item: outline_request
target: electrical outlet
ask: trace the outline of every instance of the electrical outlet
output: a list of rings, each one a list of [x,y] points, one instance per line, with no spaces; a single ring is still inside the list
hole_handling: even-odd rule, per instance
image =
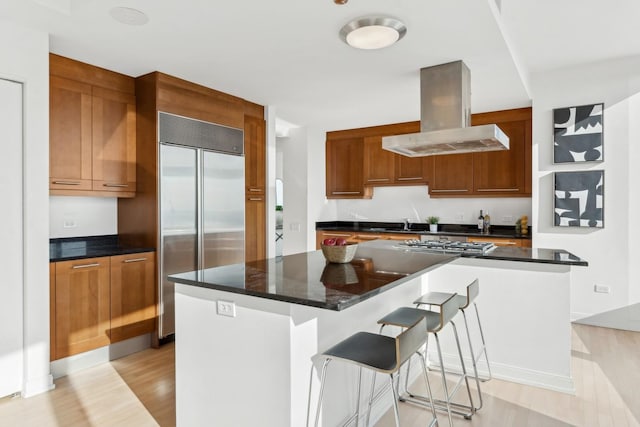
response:
[[[610,287],[605,285],[600,285],[596,284],[595,286],[594,284],[594,292],[599,293],[604,293],[609,294],[610,292]]]
[[[218,300],[217,303],[217,314],[219,315],[231,317],[236,317],[236,310],[235,303],[231,301]]]
[[[290,224],[290,231],[296,232],[300,232],[301,228],[301,224],[296,222],[294,222]]]
[[[63,228],[76,228],[77,226],[77,224],[75,220],[71,219],[65,219],[63,222]]]
[[[455,221],[462,222],[464,221],[464,213],[457,213],[455,216]]]
[[[507,224],[515,223],[514,222],[514,217],[510,215],[506,215],[502,217],[502,221]]]

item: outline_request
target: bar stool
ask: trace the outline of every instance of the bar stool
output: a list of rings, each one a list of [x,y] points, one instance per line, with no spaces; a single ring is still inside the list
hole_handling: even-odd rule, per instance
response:
[[[428,334],[433,334],[435,338],[440,365],[445,398],[444,400],[434,400],[432,396],[424,397],[412,394],[401,399],[414,403],[421,404],[430,403],[433,408],[438,404],[438,409],[446,409],[450,426],[453,426],[452,412],[460,415],[469,420],[475,411],[467,374],[465,369],[457,331],[453,318],[457,314],[459,305],[455,294],[441,294],[440,307],[439,312],[409,307],[402,307],[395,310],[378,321],[381,326],[381,331],[387,325],[407,328],[414,324],[418,319],[423,318],[427,320],[427,336],[425,343],[428,349]],[[463,374],[459,379],[453,389],[449,392],[438,333],[448,324],[452,325],[459,355],[463,370]],[[462,383],[465,382],[469,399],[469,406],[451,402]]]
[[[359,418],[360,396],[360,382],[363,368],[369,369],[378,373],[389,374],[389,379],[393,396],[393,404],[396,426],[399,427],[399,416],[397,391],[393,386],[393,376],[410,357],[415,353],[419,354],[422,361],[423,375],[429,396],[432,397],[430,384],[427,374],[426,363],[419,350],[426,342],[427,321],[421,317],[395,338],[368,332],[358,332],[322,353],[325,358],[322,369],[319,398],[314,425],[317,427],[322,406],[325,379],[328,365],[333,359],[355,364],[359,366],[357,395],[356,413],[348,419],[347,424],[355,418],[357,427]],[[433,417],[428,426],[437,425],[435,406],[431,405]]]
[[[475,410],[481,409],[483,405],[482,395],[480,385],[480,381],[484,382],[492,379],[492,375],[486,348],[486,344],[482,328],[478,309],[475,300],[479,294],[479,280],[475,278],[466,288],[466,297],[462,295],[456,294],[455,298],[458,304],[458,308],[463,317],[466,330],[473,368],[474,377],[476,382],[479,401],[479,406]],[[473,304],[476,315],[478,327],[480,334],[482,346],[478,353],[474,352],[470,331],[465,310],[472,304]],[[430,292],[413,301],[417,308],[421,305],[439,305],[443,296],[455,294],[436,292]],[[488,377],[480,377],[478,373],[477,364],[480,359],[483,355],[488,369]]]

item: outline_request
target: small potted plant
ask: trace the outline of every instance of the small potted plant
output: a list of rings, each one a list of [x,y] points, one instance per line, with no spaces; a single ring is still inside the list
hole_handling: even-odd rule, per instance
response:
[[[427,223],[429,223],[429,228],[430,232],[437,232],[438,227],[439,217],[435,216],[429,216],[427,219]]]

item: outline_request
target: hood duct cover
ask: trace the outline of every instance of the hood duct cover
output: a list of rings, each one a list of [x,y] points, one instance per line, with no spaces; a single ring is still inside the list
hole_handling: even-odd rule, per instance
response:
[[[509,150],[509,139],[497,125],[470,126],[470,71],[462,61],[453,62],[421,69],[421,133],[382,137],[382,148],[408,157],[505,150]]]

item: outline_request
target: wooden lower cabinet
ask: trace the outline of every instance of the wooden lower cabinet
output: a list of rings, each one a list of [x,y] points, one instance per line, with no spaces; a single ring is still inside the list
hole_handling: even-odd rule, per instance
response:
[[[111,342],[117,342],[148,333],[153,332],[155,328],[156,306],[156,297],[154,252],[145,252],[111,257]]]
[[[115,342],[152,332],[155,328],[156,306],[155,252],[147,252],[119,256],[94,258],[50,263],[50,330],[51,360],[55,360],[103,347]]]
[[[318,230],[316,233],[316,249],[320,249],[320,243],[327,238],[342,238],[346,239],[348,243],[357,243],[381,239],[384,240],[391,240],[402,241],[410,239],[420,239],[420,236],[416,234],[390,233],[357,232],[333,230]]]
[[[492,243],[497,246],[518,247],[531,247],[531,239],[511,238],[489,237],[467,237],[467,242],[474,242],[483,243],[485,242]]]
[[[58,359],[110,344],[110,257],[101,257],[71,261],[57,262],[55,268],[55,322],[53,326],[55,330],[55,344],[52,354]]]

